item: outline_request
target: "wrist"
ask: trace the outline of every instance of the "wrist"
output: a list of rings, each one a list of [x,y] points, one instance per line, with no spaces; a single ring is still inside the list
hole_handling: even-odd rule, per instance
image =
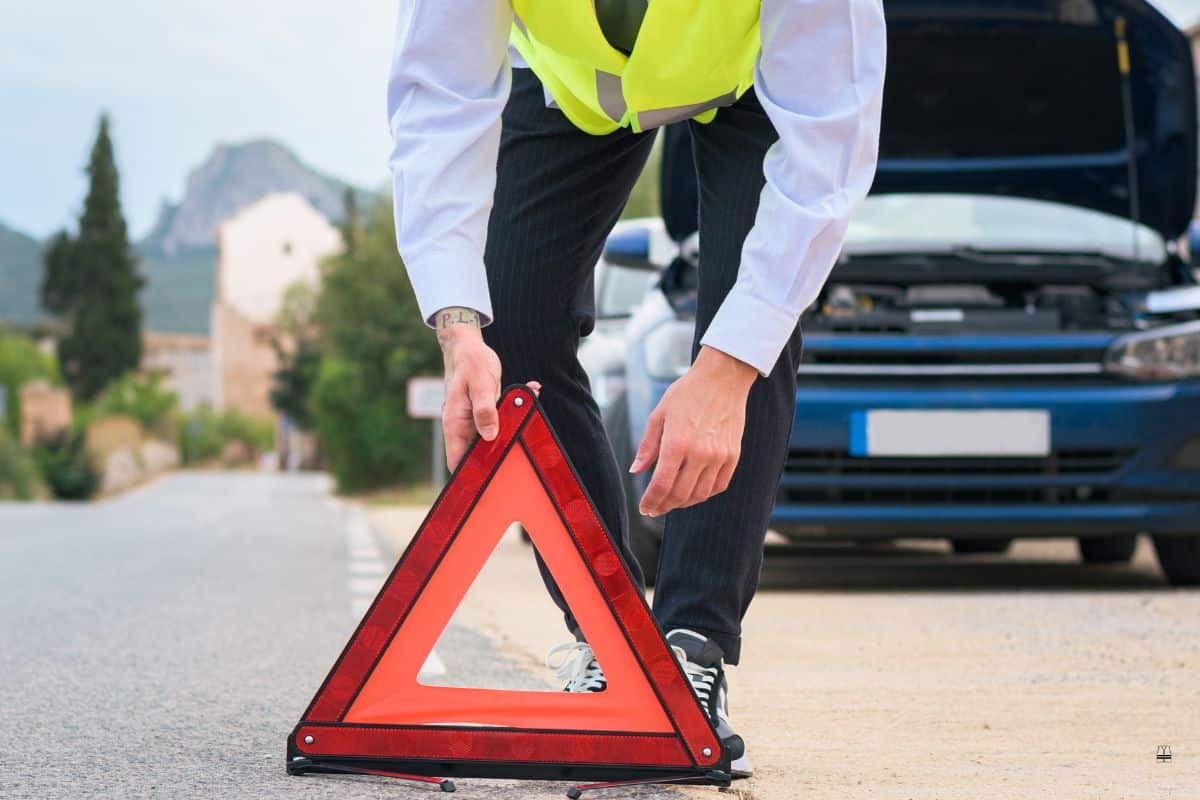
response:
[[[704,375],[706,379],[720,382],[731,388],[748,393],[759,374],[757,368],[710,346],[706,345],[701,347],[692,369]]]
[[[439,343],[444,350],[463,341],[482,341],[481,326],[482,321],[479,313],[471,309],[463,308],[447,308],[439,311],[435,316],[435,327]]]

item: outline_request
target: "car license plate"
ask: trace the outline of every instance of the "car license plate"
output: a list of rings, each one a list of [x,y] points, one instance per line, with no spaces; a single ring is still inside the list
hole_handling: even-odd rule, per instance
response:
[[[1044,457],[1050,454],[1050,413],[1045,410],[867,410],[853,412],[851,420],[850,454],[857,457],[940,457],[955,456]]]

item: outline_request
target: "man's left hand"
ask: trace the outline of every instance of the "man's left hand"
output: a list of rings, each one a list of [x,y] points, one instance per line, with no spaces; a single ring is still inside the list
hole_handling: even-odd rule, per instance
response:
[[[698,504],[726,490],[740,458],[748,393],[758,375],[756,368],[705,345],[689,371],[669,388],[648,421],[647,429],[630,471],[639,474],[657,463],[652,480],[640,504],[640,513],[653,517]]]

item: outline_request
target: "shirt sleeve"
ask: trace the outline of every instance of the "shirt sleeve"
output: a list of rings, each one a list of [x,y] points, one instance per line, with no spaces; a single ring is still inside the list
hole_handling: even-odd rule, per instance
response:
[[[701,342],[756,367],[763,376],[770,373],[805,309],[815,300],[838,258],[848,224],[870,188],[877,164],[886,51],[886,28],[880,0],[763,0],[761,18],[762,52],[754,74],[757,97],[780,136],[764,160],[765,183],[755,223],[745,242],[737,280],[706,332]]]
[[[509,0],[402,0],[388,87],[388,111],[394,146],[388,163],[394,178],[395,224],[398,249],[403,258],[424,319],[429,323],[440,309],[457,306],[475,309],[490,323],[492,310],[483,258],[488,223],[495,186],[502,112],[510,91],[511,76],[507,54],[512,12]]]

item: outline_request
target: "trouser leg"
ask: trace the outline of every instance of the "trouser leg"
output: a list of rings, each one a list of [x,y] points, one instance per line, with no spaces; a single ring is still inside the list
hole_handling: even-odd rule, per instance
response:
[[[667,514],[655,595],[655,615],[664,629],[689,628],[714,639],[724,649],[728,663],[736,664],[740,658],[741,622],[757,588],[762,564],[763,544],[787,450],[795,406],[796,374],[801,351],[801,336],[797,329],[769,377],[757,379],[750,393],[740,461],[727,491],[699,505]],[[751,91],[733,107],[721,110],[710,125],[691,124],[700,188],[700,259],[696,341],[697,345],[736,279],[744,240],[754,223],[764,179],[762,165],[767,149],[778,139],[775,130]]]
[[[629,533],[620,474],[585,373],[576,357],[580,339],[594,323],[593,271],[607,237],[620,214],[648,156],[653,138],[623,130],[601,138],[578,131],[559,111],[545,108],[542,86],[529,70],[515,69],[512,94],[504,112],[494,205],[490,219],[485,255],[495,322],[484,330],[485,340],[500,356],[505,384],[539,381],[544,385],[540,402],[637,583],[641,589],[642,575],[629,547]],[[563,610],[569,630],[579,637],[577,625],[539,557],[538,566],[556,604]]]

